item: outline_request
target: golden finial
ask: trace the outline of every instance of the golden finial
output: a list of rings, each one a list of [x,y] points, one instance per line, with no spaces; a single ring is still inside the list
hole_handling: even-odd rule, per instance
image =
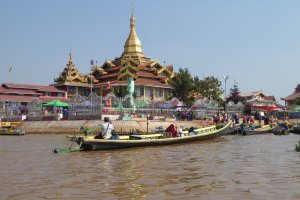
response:
[[[132,15],[131,13],[130,24],[131,29],[135,29],[135,23],[134,10],[133,3],[131,0]]]
[[[144,56],[143,52],[142,51],[142,47],[141,42],[138,37],[135,31],[135,18],[132,9],[132,14],[130,20],[130,33],[126,41],[124,46],[124,50],[123,55],[126,54],[137,56]]]
[[[69,67],[74,67],[74,65],[72,59],[72,50],[70,50],[69,57],[69,61],[67,65]]]
[[[70,50],[69,57],[69,63],[72,63],[72,50]]]
[[[135,30],[135,18],[133,14],[134,13],[132,13],[130,21],[130,25],[131,29]]]

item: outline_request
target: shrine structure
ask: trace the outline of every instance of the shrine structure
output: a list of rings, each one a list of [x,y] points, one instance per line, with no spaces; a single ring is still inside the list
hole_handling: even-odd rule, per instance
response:
[[[68,98],[70,98],[77,94],[84,96],[88,96],[90,92],[89,76],[88,75],[84,75],[78,71],[78,70],[73,62],[72,55],[72,51],[70,51],[69,57],[69,61],[66,66],[60,74],[59,77],[55,78],[54,81],[55,83],[51,85],[61,90],[67,91]]]
[[[145,56],[142,50],[142,45],[136,33],[135,18],[132,13],[130,20],[130,32],[124,46],[124,50],[120,57],[119,57],[114,60],[105,61],[101,66],[92,65],[92,72],[88,75],[81,74],[75,67],[75,65],[72,60],[72,53],[70,53],[69,62],[59,77],[54,80],[56,82],[52,85],[68,92],[68,98],[78,94],[87,96],[91,91],[91,90],[99,95],[103,95],[103,92],[107,90],[106,88],[107,84],[111,87],[111,91],[127,91],[127,83],[129,78],[133,78],[135,85],[135,90],[134,95],[136,99],[150,99],[163,100],[171,95],[172,89],[168,82],[168,81],[174,77],[173,66],[169,65],[163,65],[158,61]]]

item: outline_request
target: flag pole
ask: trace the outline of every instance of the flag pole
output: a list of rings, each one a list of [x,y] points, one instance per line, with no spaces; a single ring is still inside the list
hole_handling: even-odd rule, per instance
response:
[[[9,77],[11,84],[12,82],[12,78],[11,73],[12,69],[12,65],[11,63],[9,70]]]

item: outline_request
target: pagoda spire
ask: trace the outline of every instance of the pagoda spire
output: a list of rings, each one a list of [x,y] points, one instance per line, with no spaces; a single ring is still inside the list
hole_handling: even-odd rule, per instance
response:
[[[70,50],[69,57],[69,61],[67,65],[69,67],[74,67],[75,66],[72,60],[72,50]]]
[[[132,14],[130,20],[130,32],[128,37],[125,43],[124,47],[124,51],[122,55],[126,54],[129,55],[140,56],[144,56],[143,52],[142,51],[142,47],[141,42],[138,37],[135,30],[135,18],[132,10]]]
[[[71,49],[69,54],[70,58],[69,56],[69,62],[72,62],[72,51]]]

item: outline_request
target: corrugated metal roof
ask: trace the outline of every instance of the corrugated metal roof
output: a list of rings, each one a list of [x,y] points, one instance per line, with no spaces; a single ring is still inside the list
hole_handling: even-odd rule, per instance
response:
[[[33,90],[37,90],[46,92],[50,92],[65,93],[65,91],[61,90],[58,89],[53,86],[34,85],[30,84],[24,84],[8,83],[3,83],[2,86],[6,86],[7,88],[14,89],[22,89]]]
[[[52,97],[44,96],[40,97],[28,96],[10,95],[0,95],[0,101],[17,102],[26,102],[28,103],[32,101],[37,98],[38,99],[42,102],[44,103],[48,102],[52,100],[58,99],[63,102],[69,102],[69,99],[65,98],[57,97]]]

